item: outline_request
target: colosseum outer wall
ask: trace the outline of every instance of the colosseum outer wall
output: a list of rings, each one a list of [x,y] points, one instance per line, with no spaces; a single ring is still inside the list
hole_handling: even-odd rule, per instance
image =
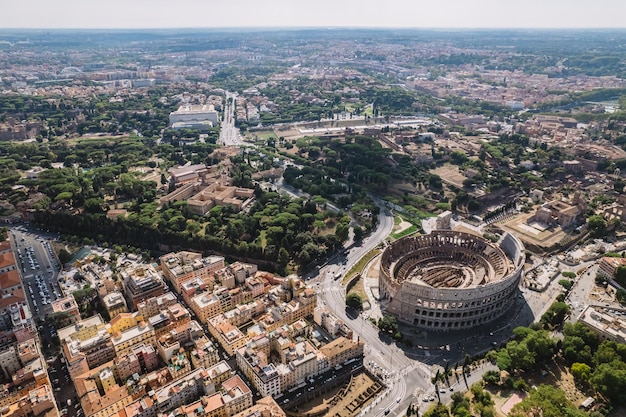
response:
[[[387,311],[397,316],[400,321],[430,330],[442,331],[471,328],[498,319],[512,304],[512,299],[521,279],[524,260],[524,248],[520,241],[512,235],[506,233],[495,246],[485,242],[485,247],[496,246],[505,254],[510,267],[499,280],[481,285],[465,288],[434,288],[420,281],[400,280],[393,276],[393,263],[410,256],[412,252],[401,253],[398,247],[391,248],[391,256],[386,250],[383,254],[379,280],[381,294],[388,302]],[[463,244],[467,241],[474,243],[477,237],[449,231],[436,231],[432,234],[443,234],[448,242],[450,236],[454,236]],[[399,242],[394,243],[414,248],[414,242]],[[432,238],[424,241],[430,244],[438,240]],[[417,239],[421,237],[406,239]]]

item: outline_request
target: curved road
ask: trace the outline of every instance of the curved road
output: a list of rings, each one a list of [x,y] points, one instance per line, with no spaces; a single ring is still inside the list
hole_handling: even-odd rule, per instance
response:
[[[318,295],[325,306],[348,325],[356,335],[366,342],[364,363],[368,365],[372,360],[379,367],[389,372],[386,378],[388,390],[363,412],[362,415],[375,416],[382,416],[388,410],[391,415],[399,414],[405,410],[410,401],[414,400],[416,391],[427,392],[433,388],[430,382],[430,369],[424,364],[407,357],[403,351],[397,347],[393,341],[384,341],[380,339],[378,329],[370,322],[360,315],[355,318],[347,316],[345,308],[345,290],[341,284],[341,280],[334,280],[335,275],[339,273],[343,276],[350,268],[385,239],[391,231],[394,223],[392,214],[380,199],[372,198],[380,209],[377,228],[370,236],[365,239],[359,247],[352,248],[347,254],[347,259],[343,265],[337,263],[340,255],[333,256],[320,270],[317,277],[313,279],[317,288]]]

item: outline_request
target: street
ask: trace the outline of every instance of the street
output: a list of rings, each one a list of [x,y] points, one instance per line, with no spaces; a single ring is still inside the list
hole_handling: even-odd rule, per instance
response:
[[[237,95],[232,93],[226,93],[226,100],[224,106],[224,113],[223,120],[221,125],[219,141],[218,143],[227,146],[238,146],[242,143],[240,139],[239,129],[235,127],[235,121],[234,112],[236,99]]]
[[[63,296],[57,281],[59,266],[55,255],[48,240],[43,238],[37,233],[32,233],[26,229],[20,227],[11,229],[10,235],[13,246],[18,257],[17,261],[22,275],[25,293],[33,316],[43,320],[52,310],[51,303]]]

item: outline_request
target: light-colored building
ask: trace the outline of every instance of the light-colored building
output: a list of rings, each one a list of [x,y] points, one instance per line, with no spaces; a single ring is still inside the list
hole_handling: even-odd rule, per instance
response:
[[[0,353],[0,369],[5,379],[10,379],[13,374],[22,367],[17,352],[16,345],[12,344],[4,348]]]
[[[238,375],[236,375],[223,382],[222,387],[222,397],[225,404],[227,415],[233,415],[243,411],[252,406],[253,402],[252,393],[250,389]]]
[[[110,318],[113,318],[119,314],[128,312],[127,304],[122,294],[117,291],[109,293],[102,297],[102,301],[104,306],[108,313]]]
[[[186,128],[199,130],[203,131],[208,130],[212,127],[218,125],[218,114],[213,105],[204,104],[202,105],[183,104],[174,112],[170,113],[169,118],[170,127],[173,129],[181,129]]]
[[[333,367],[337,365],[342,365],[346,361],[355,358],[362,357],[364,352],[364,341],[355,341],[349,340],[343,337],[339,337],[326,345],[320,347],[319,351],[327,358],[329,367]]]
[[[183,323],[160,336],[157,341],[157,349],[161,358],[166,362],[171,359],[172,356],[176,354],[187,345],[191,345],[193,340],[203,336],[204,334],[199,324],[195,321],[191,321]]]
[[[286,413],[282,409],[271,396],[266,396],[257,401],[253,406],[231,417],[263,417],[267,416],[278,417],[287,417]]]
[[[617,270],[620,266],[626,266],[626,258],[614,257],[603,257],[600,262],[597,273],[602,276],[610,279],[614,278],[615,274]]]
[[[580,314],[578,321],[584,324],[596,332],[603,339],[611,340],[621,344],[626,343],[626,319],[623,318],[626,316],[626,309],[618,309],[610,307],[603,307],[595,305],[589,305]]]
[[[215,393],[215,388],[210,379],[205,369],[201,368],[179,379],[156,391],[153,397],[154,402],[158,410],[162,412],[167,412],[183,405],[188,404],[196,400],[201,396]]]
[[[148,319],[148,318],[158,314],[165,309],[170,306],[178,303],[176,296],[169,291],[161,295],[154,297],[152,297],[144,301],[139,303],[137,307],[139,316],[143,319]]]
[[[236,327],[229,322],[223,314],[220,314],[208,320],[208,327],[209,331],[212,335],[230,356],[235,354],[236,350],[245,345],[247,341],[247,337]]]
[[[96,315],[59,330],[58,335],[61,342],[62,353],[67,363],[68,371],[72,377],[82,374],[107,362],[112,360],[115,356],[115,350],[107,326],[102,319],[100,315]]]
[[[204,293],[193,296],[189,305],[201,322],[206,323],[212,318],[223,312],[222,304],[219,298],[214,294]]]
[[[201,337],[193,341],[194,346],[190,353],[190,357],[194,370],[201,367],[209,369],[214,365],[219,362],[219,353],[217,348],[207,337]]]
[[[54,416],[59,415],[52,389],[49,385],[46,384],[36,387],[28,391],[26,395],[16,399],[17,401],[3,407],[0,411],[2,417],[13,417],[46,416]]]
[[[203,257],[198,253],[184,251],[176,253],[170,253],[160,257],[160,262],[164,277],[171,283],[179,294],[181,291],[181,284],[194,278],[199,278],[212,289],[213,276],[214,272],[224,267],[224,258],[220,256],[213,256]]]
[[[327,308],[318,306],[314,311],[314,322],[323,328],[332,336],[343,336],[349,339],[352,339],[353,333],[351,329],[340,319],[330,312],[329,312]]]
[[[192,302],[191,299],[195,296],[204,292],[212,289],[212,287],[208,288],[206,284],[201,278],[196,277],[181,284],[180,294],[185,302],[190,306]]]
[[[131,353],[117,357],[114,361],[115,369],[116,370],[118,379],[123,382],[135,374],[142,375],[158,368],[158,356],[154,347],[150,345],[142,344],[132,348]]]
[[[207,368],[206,368],[209,376],[214,384],[218,388],[222,385],[224,381],[231,377],[234,372],[226,361],[221,361]]]
[[[150,324],[142,321],[136,326],[121,332],[117,332],[113,333],[111,340],[117,356],[123,355],[131,351],[134,346],[141,344],[146,344],[154,346],[156,345],[154,330]]]
[[[62,298],[56,300],[51,303],[53,313],[62,313],[67,314],[69,322],[67,324],[75,323],[81,320],[79,309],[75,299],[74,299],[73,295],[69,295],[69,296]]]
[[[138,304],[153,297],[164,294],[166,286],[157,271],[150,265],[142,265],[138,266],[134,265],[123,269],[120,272],[125,295],[130,309],[137,309]]]
[[[107,391],[101,395],[101,389],[98,384],[100,377],[100,373],[87,373],[82,375],[74,380],[76,389],[83,412],[85,417],[108,417],[113,416],[120,412],[127,405],[133,402],[133,398],[126,386],[121,386],[110,383],[109,373],[104,375],[109,383]]]

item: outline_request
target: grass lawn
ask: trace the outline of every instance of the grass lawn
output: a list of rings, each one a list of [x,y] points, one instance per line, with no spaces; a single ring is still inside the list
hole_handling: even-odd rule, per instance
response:
[[[369,252],[364,256],[346,273],[342,282],[345,284],[351,277],[358,273],[362,273],[363,269],[367,264],[369,262],[375,257],[381,253],[380,249],[376,248]]]
[[[274,132],[273,130],[269,131],[256,131],[252,133],[257,136],[260,139],[266,140],[269,139],[278,139],[278,137]]]

